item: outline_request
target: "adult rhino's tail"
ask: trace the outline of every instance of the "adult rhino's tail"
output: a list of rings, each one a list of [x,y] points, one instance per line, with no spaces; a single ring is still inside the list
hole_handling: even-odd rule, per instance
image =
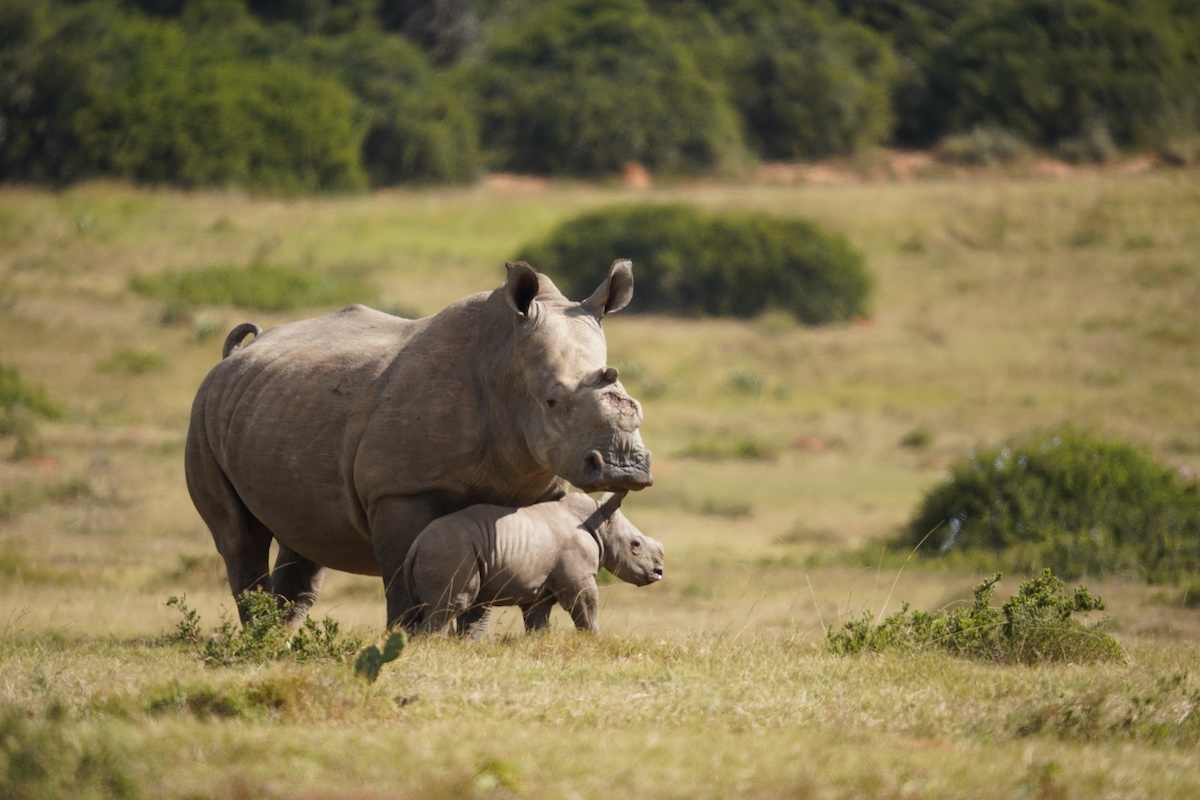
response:
[[[247,335],[253,334],[256,338],[261,334],[262,330],[256,323],[245,322],[238,325],[228,334],[222,348],[222,359],[226,358],[230,355],[232,351],[240,345]]]

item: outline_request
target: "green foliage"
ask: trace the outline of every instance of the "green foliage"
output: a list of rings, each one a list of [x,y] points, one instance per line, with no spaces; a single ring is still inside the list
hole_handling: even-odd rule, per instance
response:
[[[400,654],[408,643],[407,635],[403,630],[390,632],[382,650],[377,645],[373,644],[361,650],[356,659],[354,665],[355,674],[372,683],[377,680],[384,664],[394,661]]]
[[[485,58],[471,68],[467,78],[477,94],[483,143],[495,168],[527,172],[591,176],[615,173],[626,162],[639,162],[654,172],[674,173],[713,169],[736,158],[741,144],[735,113],[722,86],[705,76],[691,52],[673,38],[671,27],[648,11],[642,0],[566,0],[551,4],[532,4],[511,18],[497,19],[487,30]]]
[[[200,659],[209,666],[227,666],[240,663],[262,663],[284,659],[300,662],[315,661],[348,662],[363,645],[359,637],[351,635],[343,636],[338,623],[327,616],[319,624],[307,617],[299,628],[293,631],[286,621],[294,605],[266,592],[250,590],[238,596],[238,604],[246,616],[243,625],[223,615],[221,623],[209,637],[204,635],[198,614],[186,605],[186,598],[171,596],[166,604],[179,610],[183,616],[173,638],[177,641],[195,647]]]
[[[809,325],[849,320],[866,314],[871,283],[861,255],[842,237],[822,230],[814,223],[753,212],[709,214],[687,205],[626,205],[591,212],[564,223],[540,243],[523,248],[526,260],[552,275],[569,297],[585,296],[591,291],[598,259],[621,257],[633,259],[637,282],[636,307],[639,311],[748,317],[770,310],[786,311]]]
[[[1197,83],[1196,44],[1188,39],[1186,20],[1195,32],[1195,11],[1175,15],[1167,3],[1153,0],[1131,4],[1114,0],[996,0],[971,6],[930,61],[926,130],[964,131],[981,124],[1000,125],[1033,142],[1048,146],[1085,137],[1095,143],[1108,136],[1119,146],[1147,147],[1161,144],[1178,131],[1196,129],[1200,88]]]
[[[354,93],[364,133],[361,144],[362,161],[373,186],[417,182],[459,183],[475,178],[482,169],[478,122],[468,102],[469,93],[451,76],[436,74],[420,50],[396,37],[380,35],[370,31],[360,31],[343,37],[305,40],[295,46],[295,58],[307,61],[318,74],[333,74]]]
[[[908,604],[876,625],[868,614],[844,624],[840,630],[829,629],[826,643],[832,652],[843,655],[891,650],[912,651],[939,649],[955,656],[1005,664],[1032,664],[1050,661],[1080,663],[1119,660],[1125,656],[1114,638],[1099,629],[1100,623],[1086,625],[1073,618],[1071,614],[1105,609],[1100,597],[1092,597],[1084,587],[1078,587],[1070,597],[1062,596],[1063,582],[1047,570],[1020,585],[1018,592],[998,609],[991,604],[994,587],[1002,575],[998,573],[975,588],[973,606],[935,612],[910,611]]]
[[[364,282],[354,277],[273,265],[257,258],[246,266],[220,265],[201,270],[183,272],[169,271],[157,276],[134,276],[130,282],[131,289],[139,294],[163,299],[170,305],[225,305],[248,309],[271,311],[286,311],[298,308],[368,302],[374,297],[374,291]]]
[[[998,448],[982,450],[952,465],[949,480],[928,493],[897,544],[906,549],[921,545],[921,554],[984,556],[984,561],[1024,572],[1048,567],[1067,577],[1136,574],[1151,582],[1167,582],[1200,571],[1200,488],[1127,444],[1066,426],[1015,439]]]
[[[879,35],[862,25],[842,19],[821,6],[800,0],[742,0],[723,5],[718,20],[735,41],[727,78],[750,139],[759,155],[769,158],[815,158],[850,154],[864,147],[886,141],[892,131],[893,115],[889,95],[897,74],[891,50]]]
[[[0,796],[9,800],[32,800],[67,797],[83,800],[130,800],[144,796],[129,768],[126,757],[115,750],[111,742],[100,736],[82,736],[66,722],[54,716],[46,719],[30,719],[25,710],[14,707],[0,707]]]
[[[1021,138],[1001,128],[984,125],[978,125],[966,133],[948,136],[938,143],[936,151],[940,160],[956,164],[983,166],[1012,163],[1031,157],[1033,149]]]
[[[7,366],[0,362],[0,436],[14,435],[28,447],[30,438],[35,432],[34,418],[57,419],[62,417],[62,409],[42,391],[25,383],[16,368]]]

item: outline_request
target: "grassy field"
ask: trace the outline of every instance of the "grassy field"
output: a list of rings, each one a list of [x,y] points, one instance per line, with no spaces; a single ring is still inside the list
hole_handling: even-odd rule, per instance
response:
[[[941,608],[967,599],[982,576],[919,564],[858,567],[961,455],[1028,429],[1070,421],[1128,439],[1174,468],[1200,474],[1200,172],[1115,170],[1053,179],[999,174],[839,184],[700,183],[647,189],[508,181],[469,188],[288,201],[92,184],[61,192],[0,188],[0,361],[63,408],[61,419],[39,421],[33,436],[0,438],[0,797],[336,798],[501,796],[602,797],[621,790],[663,797],[1192,798],[1200,795],[1199,612],[1178,587],[1091,581],[1129,658],[1117,664],[1002,667],[929,654],[837,658],[824,648],[824,631],[865,613]],[[578,211],[639,200],[692,202],[710,209],[753,208],[814,219],[860,247],[877,282],[872,318],[850,325],[811,330],[775,314],[748,321],[679,320],[625,313],[606,322],[611,360],[645,408],[644,438],[655,454],[656,486],[625,501],[631,520],[667,545],[666,581],[652,588],[604,587],[601,637],[577,637],[559,611],[548,636],[511,638],[516,616],[502,615],[491,643],[417,640],[370,685],[339,663],[209,667],[170,638],[181,616],[165,599],[182,594],[210,628],[231,608],[222,565],[183,487],[182,450],[191,399],[231,326],[248,318],[265,326],[327,310],[266,312],[169,304],[131,290],[133,277],[260,262],[354,279],[375,288],[363,301],[404,314],[431,313],[460,296],[500,284],[504,260]],[[383,631],[383,593],[376,580],[334,574],[314,611],[371,641]],[[618,254],[596,253],[597,283]]]

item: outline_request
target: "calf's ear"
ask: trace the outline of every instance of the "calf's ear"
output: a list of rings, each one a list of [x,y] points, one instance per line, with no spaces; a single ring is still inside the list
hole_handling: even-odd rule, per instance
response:
[[[611,264],[608,278],[583,302],[583,306],[589,310],[597,319],[601,319],[607,314],[616,312],[626,307],[632,298],[634,286],[631,261],[627,259],[617,259]]]
[[[600,503],[600,510],[605,517],[610,517],[619,510],[622,502],[629,490],[620,490],[602,496]]]
[[[535,269],[525,262],[506,262],[507,274],[504,289],[504,295],[507,305],[519,315],[523,317],[527,316],[539,289],[538,275]]]

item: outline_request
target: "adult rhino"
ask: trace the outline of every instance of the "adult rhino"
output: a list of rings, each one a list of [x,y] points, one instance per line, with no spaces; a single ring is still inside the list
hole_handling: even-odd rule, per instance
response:
[[[360,306],[262,331],[248,322],[231,331],[221,360],[202,382],[193,405],[185,453],[188,489],[224,560],[234,597],[258,586],[295,603],[291,622],[299,622],[315,601],[327,568],[384,577],[389,627],[407,612],[399,581],[406,555],[415,538],[432,520],[475,504],[526,506],[565,495],[568,482],[586,491],[639,490],[652,484],[651,456],[640,438],[641,407],[621,386],[616,369],[607,365],[602,318],[625,307],[634,293],[631,262],[618,259],[601,285],[583,302],[568,301],[548,278],[524,263],[509,263],[503,287],[465,297],[433,316],[410,321]],[[280,546],[273,571],[268,568],[272,538]],[[257,334],[249,344],[237,346],[248,333]]]

